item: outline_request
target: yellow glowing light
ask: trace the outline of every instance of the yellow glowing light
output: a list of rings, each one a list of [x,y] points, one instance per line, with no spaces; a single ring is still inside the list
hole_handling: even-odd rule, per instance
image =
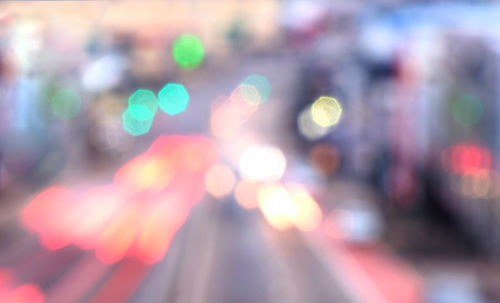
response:
[[[334,125],[338,123],[341,117],[342,113],[342,108],[340,104],[336,99],[332,97],[322,96],[313,103],[311,107],[311,111],[313,120],[319,125],[325,127],[329,127]]]
[[[159,157],[149,156],[143,156],[127,164],[121,171],[117,172],[117,178],[126,183],[129,189],[142,190],[148,189],[157,190],[161,190],[169,184],[174,174],[171,164],[165,159]]]
[[[274,147],[262,146],[253,146],[244,151],[239,161],[239,169],[243,179],[249,181],[276,181],[280,179],[284,172],[286,167],[286,158],[280,149]]]
[[[143,167],[137,171],[137,185],[139,189],[151,188],[158,190],[162,189],[168,185],[172,177],[173,173],[170,166],[168,162],[162,159],[155,159],[153,158],[145,163]]]
[[[291,228],[297,215],[298,210],[296,205],[284,187],[278,184],[269,184],[261,187],[258,193],[258,200],[259,206],[267,221],[275,228],[279,230],[285,230]]]
[[[498,184],[499,177],[497,173],[493,171],[485,170],[475,170],[477,171],[472,171],[465,174],[461,177],[461,183],[460,185],[462,194],[471,198],[494,198],[498,196],[498,190],[496,184]]]
[[[235,177],[232,171],[228,166],[220,164],[216,164],[211,167],[207,172],[205,176],[205,184],[207,192],[213,196],[218,198],[226,196],[231,193],[235,183]]]
[[[292,185],[286,186],[290,196],[295,204],[297,211],[297,215],[293,219],[294,224],[302,231],[310,231],[316,228],[320,225],[322,218],[322,213],[320,208],[317,203],[314,199],[307,191],[304,187],[298,184],[294,184]]]

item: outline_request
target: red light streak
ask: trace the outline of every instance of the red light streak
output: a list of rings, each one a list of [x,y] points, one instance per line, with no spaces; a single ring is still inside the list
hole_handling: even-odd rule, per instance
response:
[[[207,170],[218,161],[218,147],[213,141],[201,136],[184,136],[175,135],[159,137],[147,151],[124,164],[116,173],[113,185],[94,187],[82,195],[78,195],[63,187],[58,186],[50,187],[37,195],[22,212],[22,222],[26,228],[39,234],[43,245],[50,250],[59,249],[72,243],[83,249],[94,249],[98,259],[107,264],[118,262],[126,256],[135,257],[147,264],[160,261],[168,249],[172,238],[185,221],[192,207],[200,201],[205,192],[204,178]]]

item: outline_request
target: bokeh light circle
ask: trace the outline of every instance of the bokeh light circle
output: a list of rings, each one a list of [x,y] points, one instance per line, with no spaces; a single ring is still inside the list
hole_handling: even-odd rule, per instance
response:
[[[259,92],[252,86],[241,84],[233,90],[229,99],[229,105],[237,116],[243,121],[247,120],[257,111],[259,103],[261,98]]]
[[[243,152],[239,160],[239,170],[243,180],[252,182],[259,181],[278,181],[282,176],[286,168],[286,159],[283,153],[279,148],[268,146],[252,146]]]
[[[153,121],[154,115],[146,105],[142,104],[131,104],[123,114],[122,117],[123,128],[129,133],[134,136],[138,136],[147,133],[150,129]]]
[[[328,143],[316,143],[311,149],[309,153],[309,159],[311,163],[315,170],[326,176],[332,175],[336,171],[339,166],[340,162],[340,155],[338,150],[335,146]]]
[[[254,104],[260,104],[265,102],[269,99],[271,92],[271,85],[267,78],[263,76],[259,75],[250,75],[243,81],[242,86],[242,96],[245,101]],[[257,93],[259,94],[259,99],[254,95]]]
[[[329,127],[334,125],[338,123],[341,117],[342,113],[342,108],[339,102],[333,97],[321,96],[312,104],[311,108],[311,112],[314,122],[321,126],[325,127]]]
[[[188,70],[194,69],[198,67],[202,62],[204,57],[205,51],[203,44],[200,39],[196,36],[191,34],[185,34],[178,37],[174,42],[172,50],[173,57],[176,64],[182,68]]]
[[[128,101],[129,107],[133,105],[144,105],[147,109],[149,112],[151,116],[152,119],[156,113],[158,106],[158,101],[155,95],[152,91],[144,89],[138,89],[130,96]],[[135,107],[134,111],[137,111],[139,107]]]
[[[261,95],[258,90],[254,86],[246,84],[241,84],[239,87],[241,98],[246,102],[252,105],[257,105],[261,103],[262,103],[262,99]]]
[[[466,96],[461,96],[455,100],[452,105],[452,111],[453,119],[458,123],[464,126],[471,126],[476,124],[480,121],[482,117],[483,109],[482,105],[479,99],[473,96],[464,95]]]
[[[258,207],[258,196],[257,198],[259,187],[260,189],[261,183],[259,182],[250,182],[242,180],[235,185],[234,191],[234,196],[236,200],[239,205],[246,209],[252,209]]]
[[[61,119],[66,120],[72,119],[78,115],[80,111],[81,107],[81,97],[75,90],[64,88],[57,91],[53,97],[50,103],[53,114]]]
[[[159,95],[159,105],[162,110],[169,115],[173,115],[181,113],[186,109],[189,102],[189,95],[183,85],[174,83],[169,83],[160,90]]]
[[[205,184],[207,192],[216,198],[220,198],[228,195],[231,193],[236,182],[236,179],[233,172],[229,166],[221,164],[215,164],[209,169],[205,175]]]
[[[299,115],[297,121],[299,132],[305,137],[310,140],[318,139],[325,136],[329,132],[329,127],[325,127],[318,124],[314,121],[312,115],[311,111],[311,107],[306,107]]]

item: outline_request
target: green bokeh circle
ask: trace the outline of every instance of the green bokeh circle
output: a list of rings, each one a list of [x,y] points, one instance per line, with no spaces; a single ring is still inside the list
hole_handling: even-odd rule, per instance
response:
[[[173,58],[177,65],[184,69],[189,70],[197,68],[202,62],[204,57],[205,52],[203,44],[197,36],[189,34],[185,34],[180,36],[174,41],[172,50]]]
[[[53,114],[61,119],[66,120],[72,119],[78,115],[80,111],[81,107],[81,98],[79,94],[74,90],[65,88],[57,91],[51,100],[50,104]]]

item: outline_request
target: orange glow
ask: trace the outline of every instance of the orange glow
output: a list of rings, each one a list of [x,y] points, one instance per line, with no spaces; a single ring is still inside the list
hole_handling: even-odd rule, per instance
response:
[[[205,177],[207,172],[218,160],[218,146],[211,140],[201,136],[178,136],[159,137],[146,152],[136,157],[119,169],[115,175],[114,184],[92,188],[84,194],[77,195],[63,187],[51,187],[40,193],[26,206],[21,215],[22,222],[25,227],[39,234],[42,244],[49,249],[58,249],[73,243],[83,249],[94,249],[98,259],[107,264],[118,262],[126,256],[135,257],[148,264],[161,260],[169,247],[172,238],[185,221],[191,208],[199,202],[205,193]],[[230,185],[229,193],[234,184],[234,176],[231,171],[232,181],[228,179],[227,171],[223,171],[223,175],[216,175],[217,181],[222,180],[224,186]],[[222,189],[218,188],[218,193],[222,193]]]
[[[144,223],[141,230],[138,235],[134,248],[136,257],[148,265],[159,261],[162,259],[166,252],[174,235],[186,220],[189,210],[186,208],[174,208],[171,203],[164,203],[152,209]]]
[[[142,209],[136,206],[130,206],[117,215],[117,216],[107,227],[102,234],[99,239],[98,245],[96,249],[96,255],[98,259],[104,263],[109,264],[117,262],[125,256],[125,254],[131,245],[138,232],[139,226],[142,219]]]
[[[185,221],[191,207],[195,205],[203,196],[205,189],[203,178],[209,168],[218,161],[218,148],[214,142],[201,136],[170,136],[168,137],[161,137],[154,142],[148,151],[130,162],[137,161],[143,157],[150,163],[159,163],[153,161],[162,161],[169,165],[158,165],[163,168],[171,170],[171,181],[159,192],[152,196],[146,195],[144,199],[136,195],[140,199],[136,202],[149,201],[149,206],[131,206],[111,222],[100,239],[96,253],[100,260],[106,263],[113,263],[121,259],[124,255],[135,256],[143,262],[150,264],[160,261],[166,253],[172,238]],[[129,180],[134,173],[133,169],[125,169],[116,174],[115,179],[117,183],[123,180]],[[165,172],[157,167],[152,169],[155,177],[165,178]],[[148,187],[148,192],[155,194],[158,187],[154,187],[155,191],[151,192]]]
[[[297,210],[297,216],[293,218],[294,224],[301,230],[306,231],[310,231],[316,228],[320,225],[322,218],[322,213],[317,203],[304,187],[298,184],[287,185],[286,187],[292,199],[296,206]]]
[[[320,172],[324,175],[328,176],[332,174],[336,171],[338,167],[340,162],[339,153],[336,147],[330,144],[326,143],[319,143],[314,145],[309,154],[310,161],[315,169]]]
[[[322,211],[314,199],[302,185],[298,184],[288,184],[285,187],[279,184],[267,184],[258,188],[257,198],[258,204],[266,219],[272,226],[279,230],[283,230],[288,229],[294,226],[303,231],[310,231],[315,229],[321,224],[322,218]]]
[[[494,198],[498,196],[499,192],[497,184],[498,184],[500,179],[499,175],[495,171],[489,170],[473,170],[475,171],[470,171],[462,175],[460,181],[460,187],[462,194],[471,198]]]
[[[135,191],[149,189],[158,191],[166,187],[170,182],[173,177],[174,172],[169,162],[166,158],[156,157],[153,155],[145,154],[136,158],[125,165],[116,173],[115,182],[122,185],[125,188],[132,189]]]
[[[196,136],[172,136],[168,137],[161,137],[155,141],[148,151],[132,160],[123,166],[115,175],[115,183],[126,189],[131,187],[136,190],[158,191],[174,187],[173,185],[181,175],[203,173],[214,163],[218,161],[218,149],[214,142],[208,139]]]
[[[218,160],[218,153],[216,144],[209,139],[199,136],[179,136],[176,135],[167,137],[163,136],[157,139],[145,153],[133,159],[124,165],[115,175],[115,183],[125,189],[132,189],[135,191],[146,190],[159,191],[167,187],[178,174],[188,171],[193,172],[201,172],[207,169],[211,165]]]
[[[205,176],[205,184],[207,192],[213,196],[218,198],[226,196],[230,194],[234,186],[236,180],[231,168],[225,165],[217,164],[211,167],[207,172]]]
[[[153,158],[143,164],[145,165],[136,172],[137,187],[140,189],[151,188],[159,190],[164,188],[170,181],[172,177],[172,170],[170,169],[168,161],[161,159],[157,159]]]
[[[252,209],[258,207],[258,192],[261,185],[260,183],[256,182],[241,181],[237,183],[235,188],[234,193],[235,198],[239,205],[246,209]]]
[[[285,230],[291,228],[298,212],[297,207],[284,187],[278,184],[269,184],[261,187],[258,193],[258,202],[261,210],[270,225],[279,230]]]

